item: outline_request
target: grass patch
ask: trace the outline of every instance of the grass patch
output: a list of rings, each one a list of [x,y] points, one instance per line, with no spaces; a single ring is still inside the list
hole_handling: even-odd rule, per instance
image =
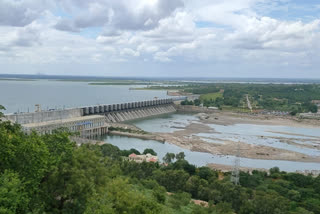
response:
[[[215,92],[217,93],[212,93],[204,94],[200,96],[200,100],[215,100],[220,97],[221,98],[223,98],[223,94],[219,92]]]

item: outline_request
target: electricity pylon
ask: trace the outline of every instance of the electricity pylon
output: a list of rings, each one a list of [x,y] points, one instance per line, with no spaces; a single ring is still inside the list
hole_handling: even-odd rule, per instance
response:
[[[240,163],[240,144],[238,141],[236,154],[235,159],[235,160],[231,176],[231,182],[235,184],[235,185],[239,185],[240,184],[239,179]]]

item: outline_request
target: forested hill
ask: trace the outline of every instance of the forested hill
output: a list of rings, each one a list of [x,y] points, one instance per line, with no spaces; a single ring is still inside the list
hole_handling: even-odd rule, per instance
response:
[[[101,146],[95,145],[83,145],[79,147],[69,140],[69,134],[60,130],[51,135],[40,136],[34,133],[29,136],[22,133],[18,125],[12,125],[7,122],[0,122],[0,214],[27,213],[84,213],[88,214],[131,213],[135,214],[160,213],[166,214],[174,213],[213,214],[237,213],[244,214],[248,213],[267,214],[277,213],[300,214],[320,213],[320,177],[315,178],[298,174],[281,172],[276,168],[272,168],[270,176],[264,172],[254,171],[252,176],[242,172],[240,178],[241,186],[236,186],[230,183],[230,173],[220,173],[205,167],[196,167],[185,161],[183,153],[176,155],[168,154],[165,159],[166,165],[155,163],[137,163],[126,160],[125,156],[136,150],[121,151],[117,147],[107,144]],[[209,202],[209,206],[196,205],[190,202],[190,198],[203,200]]]

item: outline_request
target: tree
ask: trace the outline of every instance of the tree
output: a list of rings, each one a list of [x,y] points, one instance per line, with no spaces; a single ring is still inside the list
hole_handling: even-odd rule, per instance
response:
[[[71,213],[83,213],[86,207],[86,202],[94,192],[96,192],[98,187],[104,186],[107,182],[109,169],[105,167],[105,160],[100,153],[94,150],[90,150],[88,146],[81,146],[80,148],[76,148],[73,153],[72,158],[64,161],[54,168],[46,180],[41,186],[41,197],[45,204],[45,211],[50,213],[54,212]]]
[[[55,167],[60,164],[60,163],[71,159],[72,157],[73,152],[76,146],[76,144],[70,140],[70,133],[57,129],[59,130],[54,130],[52,134],[48,134],[41,136],[41,137],[43,141],[46,145],[49,151],[50,157],[50,163],[52,167]]]
[[[87,204],[86,209],[84,212],[84,214],[116,214],[116,212],[112,207],[113,205],[110,199],[107,198],[106,193],[105,195],[101,195],[97,193],[94,193],[88,200]]]
[[[280,173],[280,171],[279,167],[274,167],[269,169],[270,174],[279,173]]]
[[[186,181],[188,180],[189,176],[185,171],[181,170],[167,170],[163,171],[159,170],[155,170],[153,173],[153,177],[159,184],[163,186],[169,191],[175,192],[177,191],[181,191],[185,189]]]
[[[295,173],[287,173],[289,174],[285,175],[285,178],[290,181],[294,183],[296,186],[301,187],[306,187],[312,184],[313,180],[312,176],[306,176],[301,174]]]
[[[139,191],[135,190],[133,186],[129,184],[127,180],[121,178],[117,178],[112,180],[97,192],[94,196],[89,199],[88,206],[85,213],[91,213],[102,214],[106,213],[110,214],[115,213],[119,214],[126,213],[140,214],[155,213],[161,213],[161,206],[151,198],[147,198]]]
[[[118,147],[111,144],[103,144],[101,147],[100,145],[101,151],[104,157],[107,156],[112,158],[113,159],[119,159],[120,157],[121,152],[119,148]]]
[[[186,184],[186,189],[190,194],[191,192],[192,197],[197,198],[198,198],[199,193],[199,189],[202,187],[202,183],[201,179],[197,176],[191,176],[188,180]],[[207,182],[206,184],[208,184]]]
[[[152,155],[157,156],[157,154],[153,149],[147,148],[143,151],[143,154],[148,154],[148,153]]]
[[[133,153],[137,155],[140,155],[140,152],[137,150],[133,148],[129,149],[131,150],[123,150],[121,151],[121,155],[126,157]]]
[[[303,202],[303,207],[310,211],[314,212],[315,213],[320,213],[320,200],[317,198],[311,198],[307,199],[307,200]]]
[[[175,154],[173,153],[167,153],[163,158],[164,163],[171,164],[169,163],[173,163],[172,162],[175,158]]]
[[[295,116],[298,112],[299,111],[295,109],[291,111],[290,114],[291,116]]]
[[[12,170],[18,173],[21,180],[24,180],[26,185],[25,189],[31,197],[38,189],[38,187],[43,178],[48,171],[49,167],[49,153],[48,149],[46,145],[43,141],[37,134],[33,133],[28,136],[21,132],[20,127],[15,125],[11,125],[9,122],[0,123],[0,172],[4,172],[6,170]]]
[[[24,184],[19,178],[18,174],[8,170],[5,170],[0,176],[0,213],[3,214],[25,213],[27,212],[27,206],[29,202],[29,199],[24,189]]]
[[[320,194],[320,175],[319,175],[315,178],[314,182],[313,187],[316,192],[316,193]]]
[[[204,207],[203,206],[194,204],[192,207],[192,211],[191,214],[208,214],[209,212],[208,208]]]
[[[158,203],[164,204],[166,200],[166,189],[163,187],[158,185],[158,186],[154,188],[152,193],[153,197],[157,200]]]
[[[257,192],[257,194],[254,199],[253,202],[255,213],[260,214],[280,213],[286,213],[284,212],[288,210],[289,203],[288,200],[281,196],[275,193],[267,194],[263,192]]]
[[[197,174],[198,176],[203,179],[208,180],[211,178],[217,178],[217,173],[208,167],[200,167],[199,169],[198,167]]]
[[[183,192],[178,192],[180,193],[176,193],[170,196],[169,201],[169,202],[174,209],[181,209],[182,206],[185,206],[189,204],[191,199],[191,195],[189,193]]]
[[[184,160],[185,156],[184,152],[179,152],[181,153],[176,154],[175,158],[178,160]]]
[[[232,214],[234,213],[234,209],[233,211],[231,204],[226,202],[222,202],[218,203],[214,208],[213,207],[214,213],[219,214]]]
[[[178,160],[171,165],[170,167],[177,170],[182,169],[187,172],[191,175],[194,175],[196,170],[196,167],[194,165],[190,164],[186,160],[182,159],[183,160]]]
[[[0,118],[4,116],[4,115],[1,111],[4,110],[6,110],[4,106],[0,105],[0,113]],[[0,120],[1,122],[1,118]]]

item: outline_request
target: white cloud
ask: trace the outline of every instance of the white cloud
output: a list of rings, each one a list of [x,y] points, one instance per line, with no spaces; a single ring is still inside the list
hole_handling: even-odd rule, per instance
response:
[[[289,69],[307,69],[314,70],[319,63],[320,36],[319,29],[320,20],[314,18],[311,22],[290,20],[282,20],[264,15],[255,8],[264,6],[271,1],[263,0],[205,0],[199,1],[179,0],[58,0],[54,2],[43,0],[27,0],[23,1],[3,0],[0,4],[0,63],[8,65],[15,65],[19,63],[61,65],[82,63],[93,64],[104,68],[106,64],[121,66],[141,63],[156,66],[183,66],[187,63],[204,68],[208,71],[208,76],[215,66],[225,70],[252,69],[285,67]],[[272,5],[267,8],[270,10],[278,5],[278,0],[272,0]],[[91,32],[91,36],[87,36],[84,32]]]
[[[140,53],[137,51],[135,51],[129,48],[125,48],[121,50],[120,55],[128,56],[132,56],[136,57],[140,56]]]
[[[44,0],[26,0],[22,1],[14,0],[1,0],[0,3],[0,27],[1,25],[8,26],[20,26],[18,27],[24,26],[29,24],[41,16],[48,6],[54,6],[48,2],[50,1]]]
[[[132,30],[151,29],[158,25],[158,22],[162,19],[169,16],[178,8],[183,6],[182,0],[139,0],[141,1],[133,0],[99,0],[85,1],[71,0],[66,1],[60,1],[60,5],[75,18],[63,18],[57,23],[56,28],[60,30],[71,31],[78,31],[84,28],[97,26],[117,29],[126,30]]]

